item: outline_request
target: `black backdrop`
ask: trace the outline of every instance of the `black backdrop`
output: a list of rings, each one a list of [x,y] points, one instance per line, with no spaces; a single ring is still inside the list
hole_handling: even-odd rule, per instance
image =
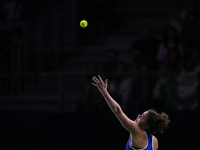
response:
[[[30,112],[4,112],[0,113],[0,145],[2,149],[23,149],[36,150],[45,149],[58,150],[65,149],[74,150],[83,149],[92,150],[96,149],[111,150],[124,150],[129,134],[121,125],[110,110],[104,110],[99,112],[75,113],[74,114],[64,113]],[[167,150],[188,149],[200,149],[199,136],[200,132],[199,123],[200,115],[199,111],[174,111],[172,112],[167,112],[170,116],[171,121],[169,130],[168,128],[163,135],[156,135],[159,141],[159,149]],[[129,117],[133,119],[141,112],[126,112]]]

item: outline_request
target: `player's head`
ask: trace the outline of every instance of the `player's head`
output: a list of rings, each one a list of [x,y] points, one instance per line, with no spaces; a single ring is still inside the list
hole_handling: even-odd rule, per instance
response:
[[[148,111],[146,111],[142,114],[139,114],[136,119],[135,121],[138,125],[138,126],[144,130],[146,130],[148,128],[147,121],[148,115]]]
[[[155,134],[156,132],[163,133],[164,129],[165,129],[170,125],[168,125],[170,121],[167,114],[163,112],[161,113],[157,113],[155,110],[151,109],[147,111],[145,111],[142,115],[138,115],[137,119],[136,120],[137,123],[142,129],[151,134]]]

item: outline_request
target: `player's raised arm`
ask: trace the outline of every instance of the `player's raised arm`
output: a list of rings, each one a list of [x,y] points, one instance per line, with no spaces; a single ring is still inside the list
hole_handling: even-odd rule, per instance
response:
[[[155,110],[151,109],[150,109],[146,111],[141,115],[139,114],[135,121],[132,120],[128,118],[122,110],[120,106],[110,95],[107,90],[108,85],[108,81],[106,78],[105,83],[99,75],[98,77],[94,77],[92,78],[93,82],[92,85],[93,85],[98,88],[98,89],[101,93],[112,111],[116,116],[126,130],[129,131],[130,135],[126,145],[126,150],[131,150],[135,148],[147,150],[153,150],[151,149],[157,150],[158,148],[158,142],[157,137],[153,136],[156,132],[163,133],[163,130],[167,128],[170,121],[168,118],[168,115],[163,112],[158,114]]]
[[[101,93],[106,101],[108,105],[112,111],[116,116],[119,120],[125,129],[132,133],[136,132],[138,127],[135,122],[130,119],[125,115],[120,106],[110,95],[107,90],[108,84],[108,79],[105,80],[105,83],[99,75],[97,79],[97,77],[93,77],[92,79],[94,83],[91,84],[93,85],[98,88],[98,89]]]

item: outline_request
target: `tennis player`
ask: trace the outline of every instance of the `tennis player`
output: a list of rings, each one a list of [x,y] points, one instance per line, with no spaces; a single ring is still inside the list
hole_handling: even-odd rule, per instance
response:
[[[163,112],[162,113],[158,113],[155,111],[151,109],[146,111],[142,114],[137,117],[134,121],[130,119],[125,115],[120,106],[110,95],[107,90],[108,83],[108,79],[105,80],[105,83],[102,79],[98,74],[98,77],[94,77],[92,78],[93,82],[92,85],[93,85],[98,88],[98,89],[101,93],[112,111],[116,116],[122,125],[130,134],[130,136],[126,145],[126,150],[138,150],[136,149],[145,150],[157,150],[158,148],[158,141],[156,137],[153,135],[158,132],[163,133],[163,130],[167,128],[170,121],[168,118],[168,115]]]

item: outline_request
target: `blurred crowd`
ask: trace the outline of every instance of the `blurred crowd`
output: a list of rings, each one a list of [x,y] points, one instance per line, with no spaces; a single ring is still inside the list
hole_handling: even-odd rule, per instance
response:
[[[109,78],[109,83],[108,90],[115,100],[126,110],[138,110],[150,108],[172,110],[195,110],[199,109],[200,95],[200,23],[200,6],[199,1],[194,1],[194,6],[188,11],[184,10],[182,1],[178,0],[174,0],[170,6],[164,22],[164,28],[160,39],[156,37],[152,28],[149,24],[143,24],[141,27],[141,31],[138,39],[134,40],[127,55],[127,58],[123,60],[119,59],[120,51],[113,49],[109,49],[105,55],[107,56],[107,60],[101,68],[94,62],[87,63],[87,72],[96,76],[99,73],[104,73],[104,79]],[[81,109],[86,110],[102,108],[102,97],[97,90],[90,86],[85,89],[85,102],[83,100]],[[86,82],[90,84],[92,82],[90,77]]]
[[[82,97],[79,103],[79,110],[85,111],[92,110],[97,110],[102,108],[107,105],[102,102],[102,96],[91,84],[91,75],[96,75],[101,73],[103,78],[109,78],[109,83],[108,90],[115,100],[126,110],[134,109],[138,110],[151,108],[173,110],[195,110],[199,109],[200,103],[200,4],[199,0],[193,0],[193,5],[189,11],[184,9],[182,0],[173,0],[164,19],[162,35],[157,37],[151,25],[145,23],[141,26],[141,30],[137,39],[133,40],[125,59],[120,59],[120,51],[115,49],[108,49],[105,55],[107,59],[100,67],[98,62],[88,62],[86,66],[86,71],[89,75],[84,80],[84,88],[82,91]],[[25,43],[24,26],[22,16],[22,10],[23,4],[19,1],[8,1],[3,4],[1,10],[4,8],[7,15],[1,13],[0,17],[5,19],[11,26],[5,26],[0,21],[1,36],[0,46],[1,52],[0,58],[1,64],[0,71],[4,73],[14,73],[37,70],[34,63],[28,65],[32,67],[27,67],[26,47]],[[114,10],[116,4],[114,0],[99,0],[95,1],[89,0],[79,2],[81,6],[79,17],[87,16],[91,26],[97,27],[88,29],[92,30],[86,34],[87,28],[79,38],[86,39],[85,36],[92,40],[94,36],[96,37],[103,38],[107,35],[116,33],[122,24],[118,24],[122,22],[120,17],[115,15]],[[94,7],[87,8],[87,2]],[[2,84],[7,85],[3,80]],[[85,8],[90,11],[84,11]],[[55,70],[51,68],[50,71]]]

